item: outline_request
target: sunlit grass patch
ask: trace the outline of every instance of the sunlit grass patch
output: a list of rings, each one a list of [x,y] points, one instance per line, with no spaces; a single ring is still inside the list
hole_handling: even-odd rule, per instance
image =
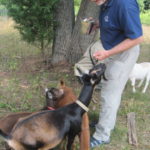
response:
[[[145,12],[147,13],[141,13],[141,16],[140,14],[141,18],[142,24],[150,25],[150,10],[148,11]]]
[[[21,39],[20,35],[16,29],[14,29],[14,23],[12,19],[9,18],[4,21],[1,21],[0,24],[0,63],[0,70],[7,71],[14,71],[18,69],[21,62],[25,57],[31,56],[35,55],[40,54],[40,50],[38,48],[28,44],[22,40]]]

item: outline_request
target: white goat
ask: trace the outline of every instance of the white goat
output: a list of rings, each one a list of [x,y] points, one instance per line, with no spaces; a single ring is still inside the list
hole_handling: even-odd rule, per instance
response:
[[[144,87],[142,91],[142,93],[145,93],[149,83],[150,79],[150,63],[148,62],[144,62],[142,63],[136,64],[138,63],[136,63],[132,71],[131,72],[131,73],[129,77],[130,81],[131,79],[131,84],[133,88],[133,92],[136,92],[135,85],[136,80],[141,80],[138,86],[139,87],[141,86],[145,78],[146,80],[146,82]]]

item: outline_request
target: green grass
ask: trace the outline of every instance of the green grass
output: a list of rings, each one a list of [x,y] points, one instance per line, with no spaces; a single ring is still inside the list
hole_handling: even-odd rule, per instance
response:
[[[8,22],[1,22],[0,24],[2,28],[0,28],[0,62],[1,60],[0,68],[0,116],[2,116],[12,112],[29,111],[34,111],[38,110],[43,107],[45,101],[44,88],[49,87],[57,87],[58,83],[60,79],[64,79],[66,82],[66,84],[72,87],[77,95],[79,94],[81,87],[77,82],[73,74],[73,68],[57,67],[54,68],[50,65],[48,70],[41,60],[40,50],[35,47],[28,44],[22,41],[17,31],[12,28],[13,23],[9,19]],[[129,81],[123,94],[122,102],[118,113],[117,122],[115,128],[112,133],[111,138],[111,143],[108,145],[104,145],[101,147],[94,150],[135,150],[133,149],[142,150],[150,150],[149,138],[150,140],[150,112],[150,86],[145,94],[141,93],[143,87],[139,88],[136,93],[132,93],[132,89]],[[138,149],[128,143],[127,128],[127,122],[126,117],[129,112],[136,112],[136,125],[139,145]],[[150,27],[144,26],[144,34],[146,41],[142,44],[141,49],[141,53],[138,62],[146,61],[150,61],[150,35],[149,33]],[[90,118],[90,121],[94,121],[98,119],[99,113],[99,93],[94,91],[93,97],[97,102],[96,104],[91,101],[89,114]],[[78,150],[78,139],[76,142],[76,150]],[[91,129],[91,135],[94,131],[94,129]],[[3,149],[2,145],[0,145],[0,149]]]
[[[117,121],[115,128],[112,132],[111,139],[111,143],[108,145],[103,145],[103,146],[99,148],[95,148],[94,150],[132,150],[136,149],[141,150],[147,150],[150,148],[150,144],[148,142],[150,138],[149,131],[150,133],[150,126],[149,128],[150,118],[149,120],[150,114],[149,115],[150,109],[150,89],[148,88],[147,92],[144,94],[141,93],[143,87],[139,89],[138,88],[136,93],[132,93],[132,89],[129,81],[123,94],[121,106],[120,106],[118,114]],[[131,112],[135,112],[136,116],[136,128],[139,145],[138,148],[136,148],[128,143],[128,137],[127,118],[127,114]],[[98,108],[97,108],[95,112],[90,112],[90,120],[97,120],[99,111]],[[92,111],[93,104],[94,103],[90,104],[91,109],[90,110]],[[92,128],[91,133],[92,134],[94,130]]]

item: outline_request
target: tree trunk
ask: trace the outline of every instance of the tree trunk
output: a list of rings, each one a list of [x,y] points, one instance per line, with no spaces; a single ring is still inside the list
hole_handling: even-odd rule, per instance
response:
[[[94,38],[97,33],[98,32],[95,32],[89,35],[85,35],[80,32],[81,26],[81,19],[85,18],[86,17],[92,17],[96,19],[98,19],[99,13],[99,7],[97,6],[89,0],[82,0],[79,11],[78,16],[77,15],[75,26],[74,24],[75,20],[74,13],[74,1],[72,0],[60,0],[56,13],[56,21],[58,22],[58,26],[56,28],[55,34],[55,38],[53,43],[52,62],[53,63],[59,63],[63,61],[68,61],[73,64],[78,61],[86,50],[89,45],[93,42]]]
[[[98,19],[99,13],[99,7],[97,6],[93,3],[88,0],[82,0],[79,11],[74,28],[72,35],[70,46],[68,50],[67,57],[69,62],[73,64],[77,62],[81,57],[86,50],[89,45],[93,42],[94,38],[97,33],[98,32],[94,32],[89,35],[81,33],[81,19],[85,18],[92,17],[95,19]]]
[[[60,0],[60,1],[57,8],[56,12],[56,16],[55,18],[58,24],[55,31],[55,38],[53,44],[52,61],[52,63],[56,63],[64,61],[66,61],[66,57],[68,46],[69,46],[71,37],[74,24],[75,17],[74,16],[74,0]]]

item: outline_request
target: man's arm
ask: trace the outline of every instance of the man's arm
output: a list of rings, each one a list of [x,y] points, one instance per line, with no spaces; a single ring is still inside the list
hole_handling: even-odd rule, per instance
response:
[[[143,40],[143,37],[141,36],[135,39],[126,39],[119,44],[112,48],[113,49],[107,50],[103,50],[97,51],[97,52],[93,54],[93,58],[94,57],[99,60],[103,60],[115,54],[117,54],[121,52],[125,51],[135,46],[136,45],[140,44]]]

